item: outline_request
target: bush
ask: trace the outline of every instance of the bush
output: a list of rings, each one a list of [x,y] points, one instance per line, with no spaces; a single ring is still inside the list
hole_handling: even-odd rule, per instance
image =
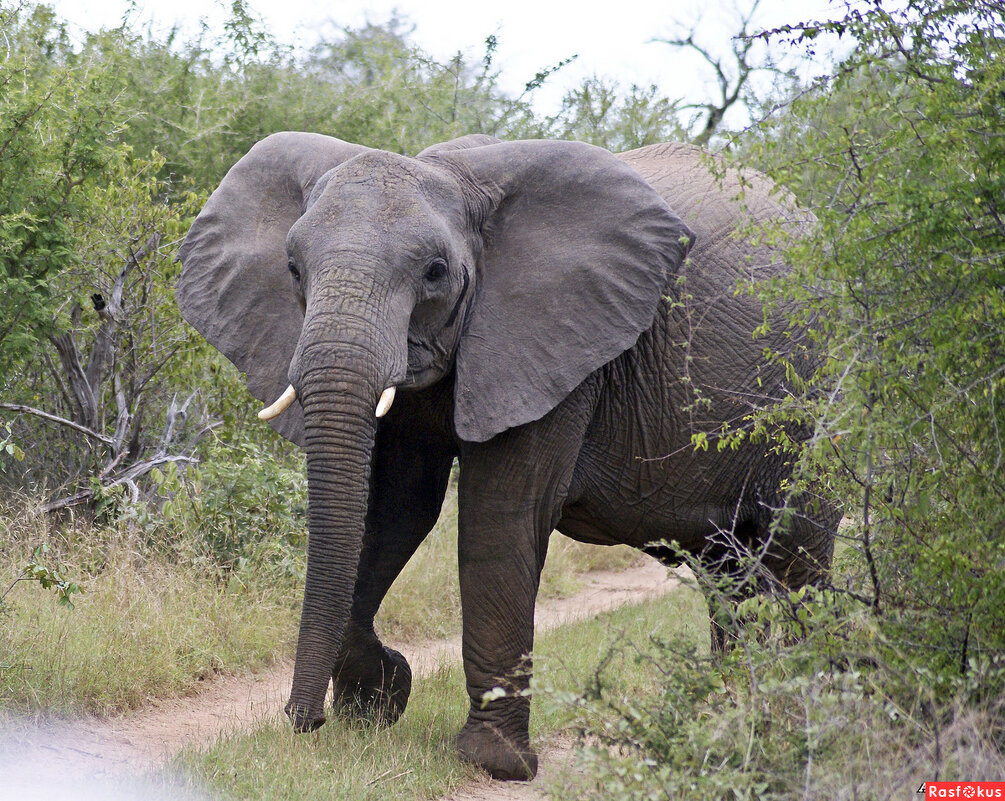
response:
[[[1005,108],[1000,101],[1005,75],[1005,27],[996,3],[919,0],[891,13],[878,2],[827,26],[795,26],[785,34],[806,44],[824,30],[853,35],[858,46],[823,89],[801,96],[751,150],[776,178],[813,206],[819,221],[812,235],[790,246],[791,275],[762,290],[768,298],[787,297],[802,303],[804,320],[827,347],[829,357],[812,391],[770,414],[799,421],[815,433],[802,455],[808,473],[849,515],[845,536],[858,555],[843,587],[867,602],[884,637],[897,646],[904,670],[924,669],[928,686],[946,701],[955,694],[974,664],[994,663],[1005,655],[1005,633],[999,623],[1005,604],[1005,470],[1005,411],[1000,398],[1005,385],[1005,151]],[[991,683],[977,694],[996,697],[1005,687]]]
[[[747,157],[816,213],[817,224],[807,237],[785,243],[791,273],[750,289],[771,307],[782,299],[803,309],[793,323],[808,328],[827,360],[803,392],[749,417],[719,440],[758,436],[789,455],[796,466],[791,497],[818,492],[845,512],[831,587],[748,600],[738,610],[733,651],[719,664],[671,642],[655,642],[642,654],[664,678],[661,694],[646,701],[618,699],[604,675],[574,701],[593,716],[606,715],[609,723],[586,754],[595,798],[890,798],[913,792],[925,779],[998,777],[1005,772],[1005,630],[1000,626],[1005,605],[1005,405],[1005,107],[1005,26],[998,3],[913,0],[894,12],[872,0],[834,22],[789,26],[767,35],[810,49],[821,32],[853,37],[856,47],[833,75],[800,93],[779,116],[742,144]],[[803,445],[784,437],[793,425],[813,433]]]
[[[305,470],[300,455],[293,453],[281,459],[249,442],[215,443],[206,448],[206,458],[202,464],[181,469],[174,463],[152,473],[157,501],[135,514],[137,520],[153,544],[176,549],[192,549],[189,558],[208,561],[210,565],[230,572],[250,561],[268,562],[299,575],[306,546],[307,491]],[[173,541],[164,541],[161,520],[170,520],[171,529],[185,535]]]
[[[655,695],[624,697],[605,659],[587,690],[574,695],[553,695],[553,700],[574,711],[580,738],[579,762],[586,779],[569,782],[556,796],[561,799],[722,799],[777,799],[890,798],[913,792],[923,781],[941,777],[966,779],[1002,775],[1005,760],[993,734],[1005,710],[1001,696],[978,703],[940,704],[935,693],[924,690],[929,680],[922,665],[906,666],[865,605],[845,595],[809,588],[782,596],[752,599],[741,606],[749,627],[737,631],[732,650],[720,661],[683,639],[654,639],[634,649],[635,661],[648,664],[662,687]],[[990,666],[980,680],[959,678],[958,697],[968,698],[967,686],[1001,680],[1005,665]]]

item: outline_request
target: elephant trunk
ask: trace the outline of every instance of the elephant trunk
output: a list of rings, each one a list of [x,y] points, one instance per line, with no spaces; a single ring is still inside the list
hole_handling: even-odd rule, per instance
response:
[[[324,723],[324,701],[338,653],[347,630],[367,512],[371,463],[376,427],[375,406],[387,379],[373,353],[358,347],[326,345],[324,354],[303,352],[298,363],[313,365],[309,371],[299,375],[299,392],[304,411],[309,503],[308,563],[292,690],[286,710],[297,730],[312,730]]]

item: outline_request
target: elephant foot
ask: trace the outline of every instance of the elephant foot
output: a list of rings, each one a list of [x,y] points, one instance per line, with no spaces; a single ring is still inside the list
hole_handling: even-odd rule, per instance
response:
[[[506,736],[496,727],[491,724],[480,721],[474,722],[468,721],[457,737],[457,747],[460,758],[464,761],[475,764],[488,772],[494,779],[503,780],[530,781],[537,774],[538,760],[537,754],[530,748],[529,739],[525,734],[518,743]]]
[[[406,708],[411,688],[411,669],[405,657],[395,650],[384,647],[373,632],[355,629],[350,632],[349,642],[344,652],[337,661],[333,672],[334,706],[337,713],[387,726],[396,722]]]
[[[311,715],[307,706],[308,705],[295,703],[292,700],[285,705],[284,711],[291,720],[294,730],[299,733],[308,733],[316,730],[325,724],[326,718],[322,715]]]

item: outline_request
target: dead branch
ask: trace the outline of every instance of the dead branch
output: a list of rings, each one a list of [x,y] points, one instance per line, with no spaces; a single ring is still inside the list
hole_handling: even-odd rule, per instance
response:
[[[199,431],[189,442],[185,447],[183,452],[187,453],[191,453],[195,447],[202,439],[206,434],[219,427],[222,426],[224,421],[220,420],[209,424]]]
[[[168,456],[162,455],[133,465],[111,481],[100,485],[100,489],[90,488],[67,497],[50,502],[42,506],[42,512],[51,513],[58,510],[90,501],[100,494],[105,492],[117,486],[123,485],[129,490],[133,503],[137,502],[139,497],[139,490],[136,484],[136,479],[163,465],[171,463],[181,463],[198,464],[200,460],[196,457],[184,455]]]
[[[141,262],[157,250],[162,236],[158,233],[153,233],[139,249],[129,254],[113,283],[110,298],[97,295],[93,297],[95,309],[101,321],[91,352],[85,372],[87,382],[91,388],[99,386],[105,371],[114,358],[115,348],[115,330],[118,326],[123,306],[124,291],[131,272],[141,267]]]
[[[179,419],[183,422],[187,417],[188,407],[191,402],[197,395],[198,391],[194,391],[180,406],[177,403],[177,395],[173,396],[169,407],[166,414],[164,430],[161,439],[161,450],[165,449],[174,439],[176,427]]]
[[[92,388],[80,359],[80,354],[72,334],[65,332],[49,337],[56,350],[69,384],[69,388],[74,402],[79,424],[93,424],[97,417],[98,400]],[[80,305],[75,303],[71,311],[71,320],[78,321],[80,313]]]
[[[0,403],[0,409],[29,414],[63,425],[100,441],[108,445],[114,445],[113,439],[82,425],[54,414],[35,408],[19,404]]]
[[[122,451],[104,468],[98,476],[99,480],[104,478],[128,455],[128,451]]]
[[[747,12],[740,12],[737,7],[739,30],[731,39],[731,56],[733,63],[729,68],[725,57],[716,56],[713,51],[696,41],[696,27],[691,27],[685,35],[672,38],[655,38],[651,41],[693,51],[712,68],[719,91],[718,100],[704,103],[689,104],[681,107],[703,109],[708,115],[702,130],[693,140],[695,144],[706,146],[714,133],[718,130],[727,111],[739,101],[742,93],[754,73],[759,71],[780,72],[769,60],[758,65],[751,60],[751,51],[757,38],[749,32],[761,0],[754,0]],[[735,71],[735,77],[731,77],[731,71]]]

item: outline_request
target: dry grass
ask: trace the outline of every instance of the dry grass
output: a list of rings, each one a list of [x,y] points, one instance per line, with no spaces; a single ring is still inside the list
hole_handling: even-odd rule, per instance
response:
[[[62,713],[86,711],[102,714],[138,707],[154,696],[185,692],[201,679],[218,672],[232,672],[266,665],[287,654],[296,631],[296,607],[280,594],[253,593],[246,587],[222,586],[212,578],[153,560],[138,566],[126,558],[114,558],[98,575],[84,580],[73,610],[57,605],[55,597],[23,582],[6,598],[11,607],[0,618],[0,638],[6,645],[0,672],[0,707],[26,712],[47,711]]]
[[[847,699],[825,722],[832,732],[827,748],[805,772],[804,798],[815,799],[897,798],[915,790],[925,781],[999,779],[1005,775],[1005,758],[989,734],[1005,712],[1003,701],[990,709],[969,709],[957,707],[949,711],[948,719],[935,729],[931,720],[909,717],[892,720],[890,707],[871,699]]]
[[[52,547],[45,561],[81,586],[82,593],[73,596],[74,610],[58,605],[54,592],[44,590],[35,582],[19,582],[6,597],[0,617],[0,639],[6,646],[0,657],[0,708],[24,712],[68,714],[84,710],[103,714],[137,707],[155,697],[184,692],[209,674],[254,669],[293,654],[301,599],[302,555],[282,551],[282,565],[263,557],[225,574],[195,551],[196,533],[139,526],[127,519],[102,527],[71,519],[61,532],[52,532],[45,517],[23,501],[0,510],[0,593],[13,581],[32,557],[33,548],[44,541]],[[440,521],[391,589],[377,621],[385,635],[397,639],[442,637],[460,632],[456,545],[457,502],[454,487],[449,490]],[[634,551],[579,545],[555,534],[541,592],[551,597],[576,593],[577,574],[597,568],[615,569],[635,561]]]
[[[11,711],[68,714],[83,711],[105,714],[138,707],[154,696],[182,693],[213,673],[239,671],[269,664],[289,652],[295,633],[297,606],[287,588],[259,576],[225,576],[162,552],[143,553],[137,534],[125,524],[101,527],[77,522],[61,533],[50,531],[44,518],[21,506],[0,517],[0,533],[6,546],[0,569],[1,593],[33,558],[33,548],[43,541],[51,546],[44,563],[80,585],[81,592],[71,596],[75,608],[59,605],[55,594],[30,581],[18,582],[6,596],[0,618],[0,640],[6,644],[0,665],[0,707]]]

